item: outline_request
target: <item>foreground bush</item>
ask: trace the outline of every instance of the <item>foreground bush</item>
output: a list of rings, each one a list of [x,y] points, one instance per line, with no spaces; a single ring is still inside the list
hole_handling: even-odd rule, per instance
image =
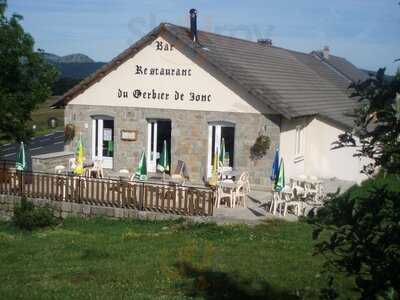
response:
[[[17,227],[21,229],[30,231],[34,229],[52,226],[57,224],[57,220],[54,216],[50,208],[46,207],[36,207],[24,197],[21,200],[21,204],[15,207],[14,212],[13,222]]]
[[[376,178],[366,181],[360,186],[355,186],[342,195],[331,200],[311,221],[315,226],[314,237],[318,238],[323,230],[330,236],[317,243],[316,247],[317,253],[325,255],[329,266],[333,266],[349,275],[355,276],[356,284],[360,291],[363,299],[375,299],[379,296],[391,299],[395,294],[399,295],[400,287],[400,236],[400,177],[396,175],[381,175]]]

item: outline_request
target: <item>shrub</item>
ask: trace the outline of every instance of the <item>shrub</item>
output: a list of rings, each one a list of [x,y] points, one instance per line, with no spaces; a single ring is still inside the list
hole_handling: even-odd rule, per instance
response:
[[[400,177],[396,175],[380,175],[376,178],[365,181],[361,186],[354,186],[341,196],[331,199],[325,207],[321,209],[315,217],[309,220],[315,225],[314,238],[318,238],[323,230],[329,237],[323,239],[316,246],[317,254],[323,254],[327,259],[327,266],[332,266],[349,275],[355,276],[355,282],[361,293],[363,299],[376,299],[379,295],[385,297],[390,293],[400,293],[400,246]]]
[[[24,197],[21,200],[21,204],[14,208],[14,213],[13,222],[15,226],[21,229],[30,231],[34,229],[52,226],[57,224],[57,220],[54,216],[53,213],[49,207],[36,207]]]
[[[70,124],[66,124],[64,130],[64,140],[65,142],[69,142],[73,140],[75,136],[75,126],[73,124],[69,123]]]
[[[256,160],[260,159],[266,155],[270,147],[271,141],[269,137],[264,135],[260,135],[256,140],[254,144],[251,148],[250,150],[251,154],[251,158],[254,160]]]

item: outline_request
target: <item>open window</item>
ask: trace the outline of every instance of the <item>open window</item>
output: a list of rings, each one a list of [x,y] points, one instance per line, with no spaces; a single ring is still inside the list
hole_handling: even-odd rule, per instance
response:
[[[212,174],[213,164],[215,160],[215,156],[217,155],[217,160],[219,165],[221,164],[227,169],[231,169],[234,167],[235,141],[235,126],[233,123],[225,122],[214,122],[209,124],[208,150],[207,169],[207,178],[211,177]],[[224,155],[220,155],[224,148],[225,150]]]
[[[114,118],[107,116],[92,116],[92,160],[101,160],[103,164],[103,168],[109,169],[113,169],[114,145]]]
[[[163,147],[164,141],[166,141],[167,147],[168,156],[168,160],[171,164],[171,120],[148,120],[148,130],[147,153],[147,164],[148,172],[155,173],[157,169],[157,164],[160,157]],[[171,170],[171,167],[168,169]]]

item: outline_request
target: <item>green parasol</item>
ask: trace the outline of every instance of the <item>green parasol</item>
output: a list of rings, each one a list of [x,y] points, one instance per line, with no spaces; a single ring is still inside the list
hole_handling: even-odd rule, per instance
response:
[[[158,163],[157,168],[159,171],[164,173],[169,171],[169,160],[168,155],[167,142],[164,140],[162,152]]]
[[[16,170],[21,171],[25,171],[27,167],[25,152],[25,149],[24,144],[25,143],[21,142],[19,151],[17,155],[16,162]]]
[[[279,167],[278,176],[275,181],[274,189],[278,192],[282,191],[285,186],[285,178],[284,167],[284,163],[283,159],[281,159]]]
[[[147,180],[147,172],[146,159],[145,152],[143,151],[140,158],[139,165],[135,173],[135,178],[141,180]]]

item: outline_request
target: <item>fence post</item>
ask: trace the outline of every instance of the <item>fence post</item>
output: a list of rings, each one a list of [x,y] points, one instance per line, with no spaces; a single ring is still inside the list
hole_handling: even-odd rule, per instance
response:
[[[81,189],[81,183],[80,176],[78,176],[77,180],[76,178],[77,184],[76,182],[77,186],[77,193],[75,201],[76,203],[80,203]]]
[[[123,201],[123,188],[121,179],[120,179],[117,184],[117,207],[122,208],[124,204]]]
[[[22,198],[23,194],[23,184],[24,186],[23,181],[23,171],[18,172],[20,173],[20,195]]]
[[[213,216],[215,201],[216,203],[216,192],[213,188],[212,190],[208,192],[208,216]]]
[[[141,184],[139,195],[139,210],[144,210],[144,189],[145,185],[143,181]]]

